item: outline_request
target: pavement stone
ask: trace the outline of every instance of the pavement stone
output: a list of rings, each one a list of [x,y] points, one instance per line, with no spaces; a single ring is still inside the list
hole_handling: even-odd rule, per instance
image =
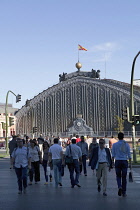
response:
[[[128,196],[125,198],[117,196],[117,186],[115,173],[114,169],[108,172],[108,187],[107,192],[108,196],[106,197],[102,196],[102,191],[99,193],[97,192],[96,177],[91,171],[90,167],[87,167],[88,171],[88,176],[86,177],[83,175],[80,176],[80,182],[81,188],[76,187],[73,189],[71,188],[68,169],[65,167],[65,174],[63,178],[63,187],[59,187],[57,190],[54,186],[54,182],[50,183],[46,186],[45,183],[44,175],[42,166],[40,166],[41,172],[41,181],[37,184],[33,184],[32,186],[28,186],[27,190],[27,194],[18,195],[17,179],[14,170],[9,170],[9,158],[0,159],[0,210],[31,210],[29,209],[38,210],[94,210],[107,210],[105,209],[122,210],[126,209],[128,210],[133,209],[138,210],[140,205],[140,182],[140,170],[136,168],[134,170],[133,168],[134,180],[133,184],[128,182],[127,191]]]

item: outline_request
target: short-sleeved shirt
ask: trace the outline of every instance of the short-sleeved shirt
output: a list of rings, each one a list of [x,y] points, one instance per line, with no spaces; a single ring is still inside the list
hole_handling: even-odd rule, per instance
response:
[[[31,157],[31,162],[35,162],[39,161],[39,156],[40,148],[38,146],[34,146],[33,149],[30,145],[29,149]]]
[[[52,155],[52,159],[61,159],[61,157],[62,147],[60,145],[56,144],[52,145],[49,149],[49,153],[53,154]]]
[[[15,158],[15,164],[14,164],[16,168],[26,167],[28,164],[28,158],[31,158],[30,152],[27,147],[24,146],[20,148],[19,147],[15,148],[11,156],[14,158]]]
[[[82,152],[80,147],[75,144],[72,144],[69,146],[67,146],[65,155],[68,156],[72,156],[74,160],[75,159],[79,159],[82,155]],[[71,154],[70,152],[70,148],[71,146]]]
[[[108,148],[109,148],[109,139],[107,138],[103,139],[105,140],[105,147]]]

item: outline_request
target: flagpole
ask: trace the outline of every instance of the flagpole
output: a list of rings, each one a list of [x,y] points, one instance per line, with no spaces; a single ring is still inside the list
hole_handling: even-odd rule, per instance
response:
[[[104,53],[105,59],[105,80],[106,78],[106,53]]]
[[[78,48],[78,63],[79,61],[79,46]]]

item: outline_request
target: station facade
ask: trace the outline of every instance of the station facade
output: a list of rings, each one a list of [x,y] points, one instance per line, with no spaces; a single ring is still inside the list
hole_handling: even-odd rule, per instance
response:
[[[37,131],[36,135],[39,135],[41,132],[44,136],[47,135],[58,135],[60,136],[65,133],[66,134],[69,129],[78,115],[81,115],[87,126],[88,126],[93,130],[93,134],[97,135],[101,132],[107,131],[114,131],[117,126],[117,120],[115,116],[122,117],[122,110],[125,106],[129,106],[130,100],[130,84],[110,79],[100,79],[100,71],[96,71],[92,69],[90,72],[82,71],[81,72],[79,68],[78,71],[68,74],[64,73],[61,75],[59,75],[59,83],[47,89],[40,93],[32,99],[28,100],[24,106],[17,112],[16,116],[17,120],[16,127],[17,133],[31,135],[33,131],[33,127],[37,127]],[[136,86],[135,85],[134,92],[135,114],[140,114],[140,87]],[[126,130],[131,128],[129,124],[125,126]],[[79,133],[79,128],[77,125],[77,133]]]

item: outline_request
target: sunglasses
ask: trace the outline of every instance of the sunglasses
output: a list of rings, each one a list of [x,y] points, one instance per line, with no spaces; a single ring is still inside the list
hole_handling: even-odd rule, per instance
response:
[[[99,144],[105,144],[103,142],[99,142]]]

